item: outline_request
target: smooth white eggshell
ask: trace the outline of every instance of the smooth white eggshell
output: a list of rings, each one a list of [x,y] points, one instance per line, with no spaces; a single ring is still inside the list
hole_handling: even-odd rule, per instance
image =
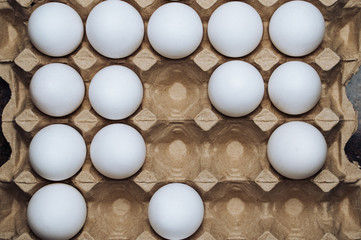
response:
[[[137,172],[142,166],[146,157],[146,148],[144,140],[139,132],[130,126],[123,124],[111,124],[98,131],[91,142],[90,153],[91,160],[95,168],[103,175],[115,179],[123,179],[131,176]]]
[[[32,77],[29,88],[31,98],[34,104],[39,110],[48,115],[55,117],[61,117],[69,114],[76,110],[79,107],[83,100],[85,92],[85,88],[83,80],[77,71],[71,67],[67,65],[59,63],[50,63],[40,68]]]
[[[96,51],[105,56],[114,59],[127,57],[137,50],[143,40],[144,34],[144,22],[138,11],[131,5],[123,1],[115,0],[102,1],[92,9],[86,21],[86,34],[89,41],[92,46]]]
[[[67,179],[71,177],[81,169],[86,157],[86,145],[84,140],[80,133],[70,126],[62,124],[54,124],[41,129],[33,138],[29,147],[29,158],[32,168],[41,176],[49,180],[55,181],[59,181]]]
[[[57,57],[64,56],[74,51],[78,47],[82,40],[84,32],[82,20],[76,11],[66,4],[55,2],[51,2],[42,5],[35,10],[30,16],[28,24],[28,32],[31,42],[40,52],[53,57]]]
[[[199,195],[194,189],[187,185],[179,183],[172,183],[162,187],[155,192],[150,201],[148,209],[148,215],[151,226],[161,237],[168,239],[184,239],[190,236],[197,231],[203,221],[204,211],[203,201]]]
[[[295,115],[304,113],[312,109],[320,99],[322,86],[320,78],[317,72],[308,64],[298,61],[293,61],[282,64],[271,75],[268,85],[268,91],[270,99],[272,102],[279,110],[288,114]]]
[[[234,1],[223,4],[212,13],[208,23],[208,37],[213,47],[222,54],[229,57],[242,57],[252,52],[259,44],[262,38],[263,32],[263,25],[262,20],[257,11],[251,5],[241,2]]]
[[[262,76],[257,69],[247,62],[236,60],[238,61],[233,61],[227,62],[219,66],[211,75],[208,85],[208,92],[209,98],[212,104],[217,110],[225,115],[232,117],[239,117],[247,115],[256,109],[262,100],[264,92],[264,84]]]
[[[315,6],[308,2],[302,1],[291,1],[282,5],[276,10],[271,18],[269,25],[269,32],[271,40],[275,47],[284,54],[295,57],[304,56],[312,52],[320,45],[323,40],[325,29],[325,22],[322,13]]]
[[[279,173],[287,178],[296,179],[304,179],[310,177],[319,171],[325,163],[327,155],[327,144],[322,134],[318,129],[307,123],[298,121],[294,121],[282,125],[273,132],[268,142],[267,149],[267,153],[269,161],[273,168]]]
[[[85,223],[87,212],[86,202],[80,192],[70,185],[59,183],[51,184],[43,187],[34,194],[30,200],[27,210],[27,220],[30,228],[39,238],[43,239],[62,240],[71,238],[79,232]]]
[[[104,68],[97,72],[91,81],[89,88],[89,98],[91,105],[98,114],[107,119],[116,120],[127,118],[137,110],[141,103],[143,98],[143,87],[140,79],[131,69],[118,65],[112,65]]]
[[[182,3],[178,3],[174,2],[165,4],[158,8],[152,15],[149,20],[147,30],[148,37],[151,45],[160,55],[172,59],[178,59],[186,57],[195,51],[201,42],[203,34],[203,29],[202,22],[197,12],[187,5]]]

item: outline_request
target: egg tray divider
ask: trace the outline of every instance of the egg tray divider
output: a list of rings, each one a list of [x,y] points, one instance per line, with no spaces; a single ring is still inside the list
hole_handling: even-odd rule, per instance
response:
[[[40,177],[31,169],[28,159],[28,146],[34,134],[47,125],[55,123],[65,123],[77,129],[83,136],[87,144],[88,152],[85,164],[75,176],[65,182],[78,188],[87,200],[88,214],[84,229],[74,238],[83,240],[104,239],[159,239],[148,223],[147,216],[147,206],[152,195],[158,188],[169,182],[184,182],[195,188],[203,198],[205,206],[205,216],[202,226],[191,238],[196,239],[257,239],[262,240],[285,239],[361,239],[361,171],[358,165],[348,161],[343,149],[357,126],[357,116],[345,93],[345,85],[361,64],[361,0],[313,0],[309,1],[320,9],[326,21],[326,33],[322,45],[314,52],[303,58],[291,58],[280,53],[271,44],[267,30],[270,17],[279,6],[288,1],[274,0],[243,1],[254,7],[260,14],[264,24],[264,35],[261,43],[255,51],[243,58],[236,58],[249,62],[259,70],[264,78],[266,91],[269,77],[276,67],[287,61],[296,60],[304,61],[316,69],[322,79],[322,97],[316,107],[305,114],[295,117],[283,114],[272,105],[266,92],[260,107],[244,118],[228,118],[218,113],[211,105],[207,96],[207,83],[211,74],[217,66],[232,59],[222,56],[211,47],[206,34],[207,21],[214,10],[227,1],[221,0],[208,0],[182,1],[196,10],[201,17],[205,31],[201,46],[190,56],[181,60],[171,60],[163,58],[152,49],[146,35],[140,48],[128,58],[117,60],[107,59],[93,50],[85,36],[79,48],[67,57],[52,58],[39,53],[30,43],[26,31],[27,21],[32,11],[47,1],[17,0],[0,1],[0,77],[9,84],[12,96],[2,115],[2,127],[4,134],[12,149],[11,157],[0,169],[0,239],[37,239],[26,224],[26,206],[32,194],[43,186],[50,183]],[[120,121],[110,121],[102,118],[92,110],[87,95],[78,110],[68,116],[60,118],[51,118],[42,113],[33,106],[27,89],[32,76],[41,66],[52,62],[66,63],[76,69],[83,77],[87,90],[90,81],[97,71],[112,64],[119,64],[129,67],[139,75],[144,87],[144,97],[141,107],[130,118]],[[328,157],[325,165],[319,173],[306,180],[294,181],[283,178],[269,166],[266,154],[266,145],[271,132],[283,123],[293,120],[306,121],[317,127],[325,137],[328,145]],[[147,158],[141,170],[129,179],[115,181],[100,175],[92,166],[89,155],[89,146],[94,134],[104,126],[117,122],[127,123],[139,130],[147,142]],[[141,13],[146,27],[150,15],[167,0],[134,0],[129,2]],[[84,23],[90,11],[100,0],[63,0],[79,13]]]

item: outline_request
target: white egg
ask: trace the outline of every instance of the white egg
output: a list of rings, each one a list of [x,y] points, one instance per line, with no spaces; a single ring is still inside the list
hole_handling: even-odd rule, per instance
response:
[[[31,98],[34,104],[39,110],[48,115],[55,117],[61,117],[69,114],[76,110],[79,107],[83,100],[85,92],[84,82],[78,72],[71,67],[67,65],[59,63],[51,63],[40,68],[32,77],[29,88]]]
[[[203,28],[201,20],[197,12],[187,5],[182,3],[167,3],[158,8],[152,15],[149,20],[147,30],[148,37],[151,45],[160,55],[172,59],[178,59],[186,57],[195,51],[198,47],[202,39],[203,33]]]
[[[325,29],[325,22],[322,14],[315,6],[308,2],[302,1],[292,1],[284,4],[275,11],[270,21],[269,28],[269,32],[271,40],[275,47],[284,54],[295,57],[304,56],[312,52],[320,45],[323,40]]]
[[[202,199],[194,189],[187,185],[179,183],[172,183],[162,187],[155,192],[150,201],[148,209],[148,215],[150,223],[155,232],[156,232],[162,237],[168,239],[184,239],[195,233],[202,223],[204,215],[204,208]]]
[[[293,61],[282,64],[271,75],[268,85],[268,91],[270,99],[275,106],[281,111],[288,114],[295,115],[304,113],[312,109],[319,101],[322,87],[320,78],[316,70],[309,65],[305,63],[297,61]]]
[[[123,1],[115,0],[109,0],[101,2],[93,8],[88,17],[86,23],[86,34],[89,41],[92,46],[96,51],[105,56],[114,59],[127,57],[137,50],[143,40],[144,34],[144,22],[138,11],[131,5]]]
[[[139,132],[130,126],[123,124],[111,124],[101,129],[94,137],[91,143],[90,152],[91,161],[96,169],[103,175],[113,179],[123,179],[131,176],[137,172],[142,166],[146,157],[146,146],[144,140]]]
[[[80,231],[84,224],[86,219],[87,211],[86,203],[81,193],[73,187],[69,185],[60,183],[54,183],[46,186],[37,191],[30,200],[27,210],[27,221],[32,231],[41,239],[61,240],[70,239]]]
[[[262,76],[257,69],[250,64],[242,61],[230,61],[219,66],[213,73],[210,78],[208,85],[208,92],[209,98],[212,104],[217,110],[225,115],[232,117],[239,117],[247,115],[256,109],[262,100],[264,92],[264,84]]]
[[[282,125],[273,132],[268,142],[267,149],[267,153],[270,163],[275,170],[282,175],[288,178],[295,179],[304,179],[313,175],[319,171],[325,163],[327,156],[327,144],[322,134],[318,129],[307,123],[298,121],[294,121]]]
[[[120,120],[128,117],[136,111],[142,102],[143,96],[143,87],[141,81],[137,75],[131,70],[129,68],[118,65],[112,65],[114,66],[109,66],[102,69],[95,75],[91,81],[89,88],[89,98],[91,105],[98,114],[105,118],[112,120]]]
[[[29,147],[29,158],[32,168],[42,177],[54,181],[59,181],[67,179],[71,177],[81,169],[86,157],[86,145],[82,136],[73,128],[67,125],[61,124],[54,124],[41,129],[33,138]]]
[[[64,56],[74,51],[80,44],[84,35],[83,23],[77,12],[66,4],[55,2],[51,2],[42,5],[35,10],[31,15],[28,22],[28,33],[32,43],[40,52],[53,57],[57,57]]]
[[[217,8],[212,14],[208,23],[208,34],[209,40],[214,48],[223,55],[230,57],[242,57],[252,52],[259,44],[262,38],[263,32],[263,27],[262,20],[257,11],[251,6],[245,3],[233,1],[224,4]]]

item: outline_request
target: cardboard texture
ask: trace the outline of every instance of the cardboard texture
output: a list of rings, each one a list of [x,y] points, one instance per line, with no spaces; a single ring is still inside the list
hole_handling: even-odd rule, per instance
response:
[[[28,146],[35,133],[45,126],[55,123],[65,123],[75,128],[83,135],[88,147],[87,160],[79,173],[64,182],[74,186],[81,191],[87,202],[88,214],[84,229],[74,238],[83,240],[104,239],[160,239],[148,224],[147,207],[152,194],[168,182],[184,182],[196,189],[203,199],[205,206],[205,216],[202,226],[190,239],[257,239],[262,240],[285,239],[361,239],[361,171],[357,165],[349,162],[343,150],[345,145],[357,126],[356,114],[345,93],[345,85],[361,64],[361,0],[308,0],[321,10],[326,21],[326,33],[322,45],[314,52],[304,58],[293,58],[285,56],[275,49],[269,39],[267,28],[272,13],[287,0],[245,0],[261,14],[265,30],[262,42],[254,52],[240,59],[249,62],[259,70],[264,78],[266,91],[269,77],[275,68],[286,61],[299,60],[308,63],[317,70],[322,80],[322,94],[320,102],[310,111],[299,116],[289,116],[278,111],[271,103],[266,93],[260,106],[248,116],[240,118],[227,118],[212,108],[207,96],[207,83],[211,74],[217,66],[232,59],[222,56],[211,47],[206,34],[207,21],[214,10],[227,0],[208,0],[182,1],[195,9],[201,17],[205,30],[201,45],[191,56],[180,60],[171,60],[161,57],[152,49],[146,36],[140,48],[129,57],[120,60],[108,59],[98,54],[90,45],[85,36],[80,47],[67,57],[53,58],[43,55],[32,46],[27,35],[26,27],[30,14],[45,1],[19,0],[0,1],[0,77],[10,84],[12,96],[3,113],[2,124],[4,134],[12,149],[12,156],[0,169],[0,239],[37,239],[26,223],[26,207],[31,195],[43,186],[50,183],[37,175],[31,168],[28,158]],[[131,68],[141,78],[144,88],[144,98],[141,106],[130,118],[120,121],[105,120],[92,109],[87,94],[80,108],[69,116],[58,118],[48,117],[33,106],[27,90],[32,76],[41,66],[52,62],[68,63],[81,74],[88,90],[90,81],[97,71],[112,64],[120,64]],[[310,123],[319,129],[325,137],[328,145],[328,159],[321,171],[309,179],[298,181],[286,179],[273,170],[267,159],[266,147],[269,136],[281,124],[293,120],[302,120]],[[141,170],[129,179],[121,180],[111,180],[99,174],[92,165],[89,156],[89,145],[96,132],[106,125],[118,122],[126,123],[139,130],[147,143],[147,158]],[[128,0],[141,14],[146,25],[152,13],[160,6],[168,2],[164,0]],[[78,12],[85,24],[89,12],[100,0],[62,0]]]

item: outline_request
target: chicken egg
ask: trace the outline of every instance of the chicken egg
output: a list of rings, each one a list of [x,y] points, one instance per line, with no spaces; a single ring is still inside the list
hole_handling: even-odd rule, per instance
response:
[[[195,51],[198,47],[202,39],[203,33],[203,29],[202,22],[197,12],[187,5],[182,3],[173,2],[165,4],[158,8],[152,15],[149,20],[147,30],[148,37],[151,45],[160,55],[172,59],[178,59],[186,57]]]
[[[69,114],[76,110],[79,107],[83,100],[85,92],[85,88],[83,80],[77,71],[68,65],[59,63],[51,63],[42,67],[36,71],[31,80],[29,88],[30,94],[32,101],[37,108],[44,113],[50,116],[57,117],[61,117]]]
[[[264,92],[264,84],[262,76],[257,69],[247,62],[235,60],[224,63],[219,66],[211,75],[208,85],[208,92],[209,98],[212,104],[218,111],[227,116],[234,117],[239,117],[247,115],[256,109],[262,100]]]
[[[115,59],[127,57],[138,49],[144,37],[144,23],[142,18],[138,11],[133,6],[126,2],[118,0],[108,0],[101,2],[92,9],[86,21],[86,35],[92,47],[98,52],[104,56]]]
[[[150,201],[148,209],[148,215],[150,223],[155,232],[156,232],[162,237],[168,239],[185,239],[195,233],[202,223],[204,215],[204,208],[202,199],[196,191],[191,187],[187,185],[179,183],[171,183],[162,187],[155,192]]]
[[[325,29],[325,22],[322,13],[315,6],[308,2],[302,1],[291,1],[282,5],[276,10],[271,18],[269,25],[269,32],[271,41],[278,50],[287,55],[294,57],[304,56],[312,52],[320,45],[323,40]]]
[[[308,64],[298,61],[292,61],[283,64],[276,69],[271,76],[268,85],[268,91],[271,102],[281,111],[288,114],[295,115],[304,113],[312,109],[320,99],[322,86],[320,78],[317,72]]]
[[[130,126],[123,124],[111,124],[98,131],[91,142],[90,153],[91,160],[95,168],[102,174],[107,177],[114,179],[123,179],[131,176],[137,172],[142,166],[146,157],[146,146],[143,138],[139,132]]]
[[[97,72],[91,81],[89,88],[89,98],[91,105],[96,112],[103,117],[112,120],[120,120],[128,117],[136,111],[142,102],[143,96],[143,87],[140,79],[132,70],[126,67],[118,65],[113,65],[104,68]]]
[[[304,179],[310,177],[319,171],[325,163],[327,156],[327,144],[323,136],[319,130],[313,126],[307,123],[298,121],[294,121],[283,124],[274,131],[269,139],[267,147],[267,155],[270,163],[275,170],[282,175],[288,178],[295,179]]]
[[[242,2],[232,1],[219,6],[212,14],[208,23],[208,34],[209,40],[215,49],[222,54],[228,57],[242,57],[252,52],[259,44],[262,38],[263,32],[263,25],[262,20],[257,11],[250,5]]]
[[[29,202],[27,210],[27,219],[29,226],[34,233],[41,239],[63,240],[70,239],[80,231],[84,224],[86,219],[87,211],[86,203],[81,193],[76,189],[70,185],[59,183],[47,185],[36,192],[32,197]]]
[[[55,2],[51,2],[42,5],[35,10],[31,15],[28,22],[28,33],[32,43],[40,52],[53,57],[59,57],[67,55],[74,51],[80,44],[84,35],[83,23],[80,17],[76,11],[66,4]]]
[[[59,181],[67,179],[71,177],[81,169],[86,157],[86,145],[82,136],[73,128],[64,124],[53,124],[42,129],[36,133],[31,142],[29,148],[29,159],[32,167],[41,177],[54,181]]]

